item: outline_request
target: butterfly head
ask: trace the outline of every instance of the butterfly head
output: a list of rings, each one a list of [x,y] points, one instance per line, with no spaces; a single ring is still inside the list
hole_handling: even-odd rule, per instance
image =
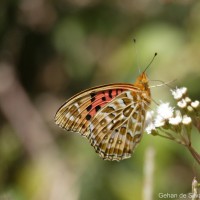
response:
[[[148,90],[149,89],[148,80],[147,76],[145,72],[141,72],[143,73],[137,78],[135,84],[136,84],[138,88],[139,86],[141,90]]]
[[[138,87],[143,91],[145,91],[149,94],[147,95],[150,95],[150,91],[149,87],[148,80],[146,73],[147,70],[151,65],[154,60],[154,59],[157,55],[157,53],[155,53],[151,61],[150,62],[138,78],[137,78],[135,83],[137,86]]]

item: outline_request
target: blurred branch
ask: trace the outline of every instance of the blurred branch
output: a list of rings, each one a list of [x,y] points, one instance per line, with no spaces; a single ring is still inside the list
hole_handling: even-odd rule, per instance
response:
[[[77,199],[77,191],[74,191],[75,187],[74,186],[75,178],[74,174],[72,175],[67,167],[60,157],[60,154],[52,137],[48,129],[40,115],[29,99],[26,93],[20,84],[16,77],[12,66],[7,63],[0,63],[0,107],[3,113],[12,126],[16,132],[26,150],[33,159],[38,164],[42,171],[44,177],[45,183],[42,187],[40,196],[32,199],[37,199],[62,200],[67,199],[72,200]]]
[[[155,151],[153,147],[150,147],[146,149],[145,155],[144,172],[144,180],[143,195],[143,199],[146,200],[153,200],[153,183],[154,169]]]

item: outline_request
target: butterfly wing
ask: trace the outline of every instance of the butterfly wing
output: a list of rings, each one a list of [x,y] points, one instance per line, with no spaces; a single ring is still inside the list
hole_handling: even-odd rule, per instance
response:
[[[148,102],[146,102],[141,98],[140,91],[138,94],[138,89],[131,84],[111,84],[86,90],[76,95],[63,104],[57,112],[55,118],[55,122],[61,127],[69,131],[77,132],[88,138],[91,144],[103,159],[110,160],[116,160],[118,161],[130,157],[133,150],[140,140],[142,135],[145,116]]]
[[[81,128],[88,127],[88,122],[90,118],[94,117],[97,112],[114,98],[119,95],[122,91],[133,87],[132,86],[131,84],[109,84],[111,85],[106,85],[92,88],[79,93],[71,98],[62,105],[58,110],[55,116],[55,123],[57,124],[62,128],[66,129],[66,130],[80,133],[84,136],[88,135],[87,134],[84,128],[84,132]]]

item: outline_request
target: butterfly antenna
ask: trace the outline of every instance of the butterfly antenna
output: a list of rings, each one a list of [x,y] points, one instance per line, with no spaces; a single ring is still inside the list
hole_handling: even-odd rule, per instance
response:
[[[178,80],[175,79],[171,81],[166,82],[159,80],[153,80],[149,79],[150,81],[154,81],[161,82],[161,84],[150,86],[150,88],[159,87],[164,85],[171,89],[174,89],[174,87],[170,86],[170,84]]]
[[[136,64],[140,75],[139,61],[138,63],[138,53],[135,43],[136,45],[136,39],[134,37],[132,40],[134,44],[135,49],[134,47],[135,51],[136,57]]]
[[[155,53],[152,59],[145,69],[144,70],[143,72],[147,72],[146,71],[150,66],[154,60],[157,55],[157,53]]]

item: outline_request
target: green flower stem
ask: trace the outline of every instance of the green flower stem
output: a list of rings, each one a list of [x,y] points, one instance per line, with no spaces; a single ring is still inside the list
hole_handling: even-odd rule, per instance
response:
[[[172,134],[163,129],[162,128],[162,132],[166,134],[167,135],[163,135],[159,133],[157,133],[157,135],[166,139],[167,139],[177,142],[179,144],[186,146],[187,148],[190,152],[195,160],[200,164],[200,153],[199,155],[197,151],[196,153],[196,150],[191,146],[191,142],[189,137],[186,138],[181,134],[178,135],[182,137],[180,139],[176,138],[173,136],[172,135]]]
[[[166,139],[172,140],[173,142],[174,139],[170,137],[164,135],[158,134],[157,135]]]
[[[198,152],[196,152],[196,150],[191,146],[187,146],[188,149],[196,161],[200,164],[200,154],[199,156]]]
[[[176,139],[172,136],[168,135],[169,136],[162,135],[158,133],[157,134],[159,136],[173,141]]]
[[[161,127],[161,131],[165,133],[168,137],[174,140],[177,139],[173,136],[172,135],[172,134],[164,129],[162,128]]]

